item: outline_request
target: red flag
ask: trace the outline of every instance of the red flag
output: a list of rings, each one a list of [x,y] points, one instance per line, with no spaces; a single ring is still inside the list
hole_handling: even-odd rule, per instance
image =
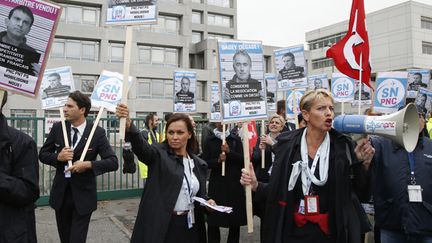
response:
[[[335,65],[339,71],[348,76],[355,79],[360,80],[359,77],[360,70],[362,69],[362,76],[361,81],[372,89],[370,84],[371,68],[369,61],[369,43],[366,25],[366,21],[364,7],[364,0],[353,0],[349,24],[349,29],[345,37],[335,44],[327,51],[326,56],[330,58],[333,58]],[[362,56],[362,62],[360,66],[360,56]]]
[[[249,137],[248,135],[249,141],[249,152],[251,158],[253,150],[254,149],[256,145],[258,140],[258,136],[256,126],[256,122],[254,121],[252,121],[248,123],[248,129]]]

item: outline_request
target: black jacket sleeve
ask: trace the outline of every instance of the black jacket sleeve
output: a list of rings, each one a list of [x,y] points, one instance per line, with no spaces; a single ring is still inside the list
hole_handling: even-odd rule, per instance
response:
[[[38,186],[39,174],[36,143],[29,138],[28,141],[17,143],[12,147],[11,173],[0,172],[0,202],[16,207],[19,207],[34,203],[39,197],[39,184]]]

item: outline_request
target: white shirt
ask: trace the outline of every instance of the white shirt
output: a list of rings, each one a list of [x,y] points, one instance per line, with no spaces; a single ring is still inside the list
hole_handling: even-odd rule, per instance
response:
[[[74,127],[78,129],[78,133],[77,142],[76,142],[74,147],[72,143],[73,141],[74,131],[73,128],[72,130],[73,126],[71,126],[71,130],[70,135],[71,139],[71,143],[70,145],[72,149],[76,149],[75,148],[78,144],[79,143],[85,129],[86,125],[86,121],[77,127]]]
[[[187,211],[193,209],[193,204],[192,197],[196,195],[199,190],[200,185],[197,176],[193,173],[194,165],[194,160],[189,158],[183,158],[184,172],[182,187],[181,188],[173,211]]]

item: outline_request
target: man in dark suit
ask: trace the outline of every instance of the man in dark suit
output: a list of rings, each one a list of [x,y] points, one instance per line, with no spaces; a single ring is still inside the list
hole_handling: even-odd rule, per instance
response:
[[[61,242],[64,243],[85,243],[92,211],[96,210],[97,205],[96,184],[96,176],[111,171],[117,170],[118,166],[118,160],[107,139],[104,129],[98,126],[95,131],[86,155],[84,161],[79,161],[93,125],[92,123],[85,121],[91,107],[91,102],[89,97],[77,91],[70,94],[64,108],[67,132],[71,147],[65,147],[61,123],[56,123],[53,127],[40,151],[39,158],[42,163],[56,167],[56,174],[53,183],[50,196],[50,205],[55,211],[58,230]],[[66,163],[71,159],[74,164],[68,168]],[[101,159],[96,161],[98,153]]]

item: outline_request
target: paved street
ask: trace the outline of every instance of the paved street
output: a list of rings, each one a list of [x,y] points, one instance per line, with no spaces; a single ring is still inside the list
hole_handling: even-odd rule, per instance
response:
[[[135,219],[139,202],[139,198],[134,198],[132,199],[128,199],[108,201],[102,201],[98,203],[98,210],[94,212],[91,219],[87,241],[89,243],[118,243],[129,242]],[[57,231],[54,212],[49,206],[36,208],[36,214],[38,241],[40,243],[58,243],[60,242]],[[241,242],[250,243],[259,243],[259,219],[255,217],[254,228],[254,233],[250,234],[247,233],[247,227],[243,226],[241,229]],[[222,233],[222,242],[226,242],[227,230],[223,228]]]

